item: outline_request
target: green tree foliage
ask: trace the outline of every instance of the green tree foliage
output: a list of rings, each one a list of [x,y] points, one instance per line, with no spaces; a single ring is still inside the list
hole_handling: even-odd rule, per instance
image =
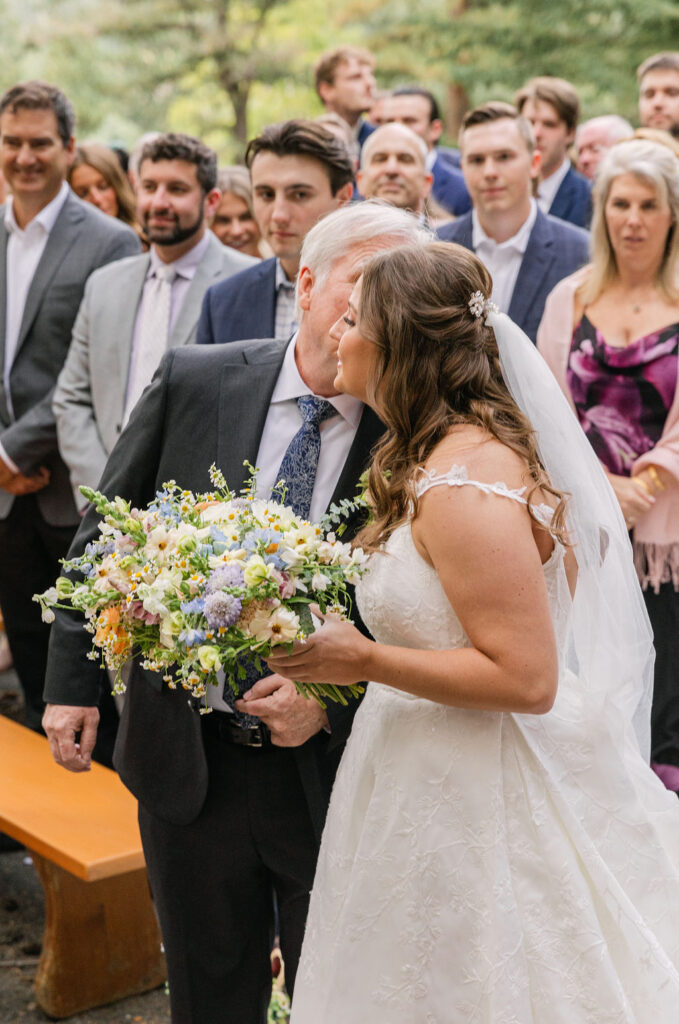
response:
[[[23,77],[44,77],[61,85],[76,105],[80,136],[131,143],[141,132],[156,128],[188,131],[203,136],[225,160],[241,156],[245,140],[269,122],[293,116],[314,116],[322,110],[312,88],[312,64],[324,49],[342,43],[366,44],[378,57],[378,82],[385,87],[414,81],[431,88],[449,112],[452,136],[463,105],[493,98],[509,99],[526,79],[537,74],[556,74],[573,81],[581,94],[584,117],[612,111],[636,119],[636,67],[646,56],[661,49],[679,49],[679,2],[673,0],[488,0],[360,0],[248,0],[0,0],[0,60],[2,88]]]
[[[647,56],[662,49],[679,49],[679,4],[674,0],[537,0],[423,0],[415,7],[400,1],[386,5],[375,3],[368,17],[368,37],[379,56],[380,68],[391,66],[392,77],[399,78],[399,61],[404,75],[426,62],[427,78],[442,83],[459,83],[473,105],[494,98],[511,100],[513,94],[529,77],[548,74],[565,78],[577,85],[586,118],[601,113],[617,113],[635,120],[637,91],[635,69]]]

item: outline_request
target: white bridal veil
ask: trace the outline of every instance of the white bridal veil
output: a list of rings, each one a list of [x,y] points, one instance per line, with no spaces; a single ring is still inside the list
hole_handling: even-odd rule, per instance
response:
[[[630,725],[646,761],[650,752],[650,708],[652,693],[654,655],[650,625],[633,564],[631,544],[620,508],[603,470],[573,412],[546,363],[525,334],[506,315],[493,312],[486,319],[497,340],[503,374],[512,396],[535,428],[541,461],[554,487],[569,494],[567,524],[578,566],[578,582],[573,602],[567,659],[572,685],[577,685],[588,716],[599,716],[621,748],[632,741]]]

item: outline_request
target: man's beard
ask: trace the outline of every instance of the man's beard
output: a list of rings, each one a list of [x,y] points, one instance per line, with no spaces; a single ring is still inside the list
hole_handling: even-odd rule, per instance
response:
[[[180,227],[177,215],[174,215],[174,227],[171,233],[161,232],[154,232],[153,228],[149,228],[149,213],[144,219],[144,230],[150,242],[155,245],[160,246],[170,246],[179,244],[191,238],[199,230],[203,223],[203,214],[202,210],[196,221],[191,225],[184,227]]]

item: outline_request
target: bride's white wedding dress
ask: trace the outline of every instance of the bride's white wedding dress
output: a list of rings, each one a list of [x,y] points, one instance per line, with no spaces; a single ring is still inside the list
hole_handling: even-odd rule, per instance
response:
[[[612,734],[604,714],[594,721],[583,689],[563,660],[555,707],[545,716],[472,711],[446,707],[373,682],[359,710],[331,798],[293,1003],[292,1024],[674,1024],[679,1018],[679,815],[676,796],[665,790],[636,751],[628,751],[623,768],[619,746],[633,741]],[[379,642],[428,650],[470,645],[433,569],[416,552],[408,523],[395,531],[358,587],[361,616]],[[571,601],[563,563],[563,548],[557,544],[544,569],[559,650],[565,648]],[[467,480],[465,469],[456,467],[444,477],[427,477],[420,490],[440,484],[476,486],[488,493],[488,500],[523,500],[520,492]]]

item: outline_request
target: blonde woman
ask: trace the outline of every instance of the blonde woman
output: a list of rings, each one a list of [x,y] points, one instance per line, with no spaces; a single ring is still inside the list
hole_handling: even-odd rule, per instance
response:
[[[549,296],[538,335],[539,348],[578,415],[581,424],[607,474],[633,538],[634,556],[655,638],[656,659],[652,725],[652,760],[655,769],[670,790],[679,791],[679,687],[676,680],[679,661],[679,468],[679,240],[676,226],[679,213],[679,161],[668,145],[641,139],[620,142],[610,150],[600,165],[595,186],[591,265],[561,282]]]

